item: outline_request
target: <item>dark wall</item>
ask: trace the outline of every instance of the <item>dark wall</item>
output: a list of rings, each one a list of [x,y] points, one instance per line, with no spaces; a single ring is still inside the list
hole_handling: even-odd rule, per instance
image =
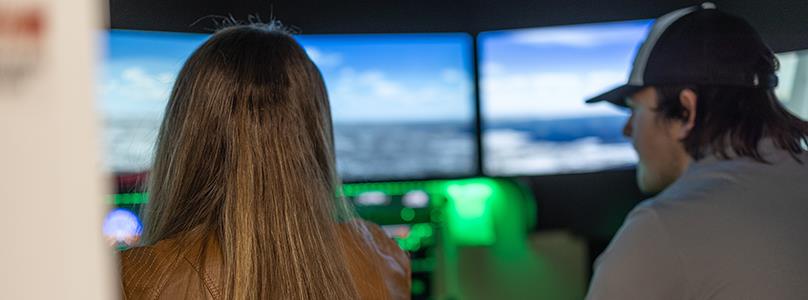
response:
[[[304,33],[374,33],[397,32],[446,32],[453,31],[474,32],[501,29],[648,18],[653,18],[677,8],[702,2],[689,0],[614,0],[610,1],[594,0],[519,1],[513,0],[485,1],[456,0],[434,1],[420,0],[398,1],[371,1],[349,0],[336,1],[318,0],[244,0],[232,1],[210,0],[110,0],[110,19],[112,28],[175,31],[209,32],[213,25],[207,21],[196,22],[207,16],[232,16],[239,19],[246,19],[248,15],[257,15],[266,20],[274,16],[286,24],[296,26]],[[745,17],[753,23],[776,51],[783,51],[808,48],[808,22],[804,21],[808,14],[808,0],[715,0],[718,7]]]
[[[537,231],[559,229],[566,230],[585,239],[588,244],[589,261],[588,266],[592,266],[593,262],[607,246],[613,236],[622,224],[626,216],[635,205],[648,197],[639,191],[635,181],[635,169],[627,169],[584,174],[576,174],[526,177],[521,179],[532,191],[537,204],[537,226],[533,229]]]
[[[622,224],[626,214],[638,203],[646,197],[640,192],[635,183],[635,169],[628,169],[595,173],[528,177],[523,179],[531,189],[538,203],[537,210],[538,215],[537,222],[537,229],[557,229],[562,228],[571,230],[575,233],[593,239],[610,239],[613,234]]]

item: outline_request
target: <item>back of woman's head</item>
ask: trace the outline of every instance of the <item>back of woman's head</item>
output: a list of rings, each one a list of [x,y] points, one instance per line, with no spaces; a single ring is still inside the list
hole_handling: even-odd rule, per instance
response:
[[[288,33],[265,25],[241,25],[220,30],[195,51],[180,71],[168,103],[158,139],[154,166],[150,176],[149,203],[145,210],[145,243],[153,243],[194,229],[208,232],[219,241],[224,264],[223,283],[224,297],[242,299],[293,298],[352,298],[356,293],[340,251],[335,219],[350,212],[336,196],[337,185],[329,105],[322,77],[303,49]]]

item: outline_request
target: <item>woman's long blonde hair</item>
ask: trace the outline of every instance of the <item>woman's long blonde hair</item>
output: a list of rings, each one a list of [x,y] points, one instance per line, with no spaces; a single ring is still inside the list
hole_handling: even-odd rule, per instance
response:
[[[158,139],[155,160],[149,183],[149,202],[144,211],[144,242],[150,244],[201,228],[219,241],[223,260],[222,281],[223,296],[229,299],[355,299],[357,292],[340,249],[340,241],[336,226],[340,218],[352,216],[350,209],[338,194],[339,181],[336,175],[329,101],[321,74],[300,45],[285,31],[265,25],[240,25],[220,30],[192,54],[179,73],[168,103]]]

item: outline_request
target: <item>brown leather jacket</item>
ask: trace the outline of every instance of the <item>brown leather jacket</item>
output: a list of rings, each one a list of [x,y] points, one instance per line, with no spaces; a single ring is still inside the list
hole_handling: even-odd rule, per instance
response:
[[[185,246],[179,247],[177,239],[167,239],[152,246],[129,249],[121,254],[121,270],[124,299],[223,299],[218,279],[221,257],[216,239],[208,239],[207,249],[215,249],[215,251],[205,251],[205,258],[201,257],[203,247]],[[408,257],[377,225],[366,223],[372,243],[370,248],[360,252],[356,247],[362,247],[355,243],[343,243],[342,250],[349,263],[349,269],[360,295],[361,299],[410,299],[410,267]],[[347,239],[356,234],[345,225],[340,225],[339,231],[341,238]],[[196,239],[200,245],[203,239]],[[184,251],[177,249],[198,249]],[[201,268],[201,263],[205,263],[205,268]],[[355,255],[364,252],[368,255]]]

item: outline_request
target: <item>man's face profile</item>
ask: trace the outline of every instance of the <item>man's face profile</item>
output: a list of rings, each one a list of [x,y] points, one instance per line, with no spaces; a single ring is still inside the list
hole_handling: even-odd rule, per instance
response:
[[[657,193],[663,190],[671,184],[682,174],[689,164],[691,159],[681,142],[687,135],[692,127],[692,121],[664,118],[657,109],[659,104],[659,94],[655,87],[647,87],[630,96],[626,102],[631,110],[631,115],[624,126],[623,133],[631,142],[639,157],[637,168],[637,182],[641,191],[650,194]],[[692,106],[695,106],[695,94],[691,91],[687,90],[682,92],[682,98],[693,97],[683,102],[692,100]],[[686,107],[690,105],[682,103]]]

